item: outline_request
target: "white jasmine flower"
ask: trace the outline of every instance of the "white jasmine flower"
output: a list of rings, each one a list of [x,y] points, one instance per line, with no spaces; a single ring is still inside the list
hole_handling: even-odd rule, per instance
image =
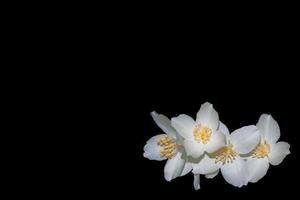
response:
[[[144,157],[152,160],[156,160],[160,161],[163,160],[168,159],[165,166],[164,171],[164,176],[167,181],[170,181],[178,176],[182,176],[186,174],[191,171],[191,167],[190,163],[186,162],[184,150],[182,146],[182,140],[176,131],[171,125],[171,123],[169,119],[163,115],[157,114],[154,110],[151,115],[158,126],[163,130],[165,134],[157,135],[149,139],[144,147]]]
[[[164,169],[164,177],[168,182],[177,177],[185,175],[191,171],[194,175],[193,185],[196,191],[200,189],[200,176],[204,174],[206,178],[211,179],[215,177],[220,172],[228,183],[237,187],[241,187],[248,184],[248,182],[256,182],[262,178],[266,174],[270,164],[275,165],[280,164],[287,155],[290,154],[290,145],[285,142],[277,142],[280,136],[280,130],[278,125],[271,115],[262,114],[256,126],[252,125],[243,127],[234,131],[230,134],[228,129],[219,119],[218,114],[210,103],[205,103],[201,105],[195,121],[189,116],[182,114],[170,120],[163,115],[152,112],[151,115],[158,126],[163,130],[163,134],[157,135],[149,139],[144,147],[144,157],[153,160],[167,160]]]
[[[229,135],[226,136],[227,143],[226,146],[217,151],[215,155],[215,161],[220,164],[221,173],[226,181],[234,186],[238,187],[242,187],[243,185],[247,185],[248,181],[248,173],[246,164],[245,160],[240,155],[246,154],[252,151],[256,147],[259,142],[259,134],[256,126],[246,126],[236,130]]]
[[[269,163],[272,165],[279,165],[288,154],[290,154],[290,149],[289,151],[290,145],[285,142],[277,142],[280,136],[280,131],[278,123],[275,121],[271,115],[262,114],[256,126],[258,127],[261,136],[261,140],[254,151],[252,153],[251,157],[247,161],[247,165],[249,173],[249,181],[254,183],[261,179],[264,175],[265,176],[269,167]]]
[[[171,121],[172,125],[183,138],[183,144],[186,152],[188,156],[191,156],[195,158],[199,158],[206,152],[211,153],[215,151],[225,144],[225,138],[222,133],[218,131],[219,125],[219,119],[218,114],[210,103],[203,103],[197,115],[196,122],[190,117],[184,114],[182,114],[177,117],[172,118]]]

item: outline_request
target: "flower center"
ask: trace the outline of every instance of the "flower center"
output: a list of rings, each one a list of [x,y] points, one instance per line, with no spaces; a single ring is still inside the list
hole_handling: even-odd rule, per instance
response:
[[[269,145],[266,141],[262,142],[257,146],[252,155],[252,157],[260,158],[264,158],[264,157],[268,156],[268,155],[270,151],[270,145]]]
[[[158,141],[157,143],[160,147],[161,145],[160,151],[160,155],[169,159],[170,158],[172,158],[175,154],[176,152],[174,151],[177,145],[175,140],[170,138],[171,137],[165,136],[159,140]]]
[[[219,162],[223,164],[223,165],[227,163],[232,163],[235,159],[238,154],[233,150],[233,145],[231,144],[226,145],[228,146],[223,147],[219,150],[216,152],[216,156],[215,163],[218,163]]]
[[[200,143],[201,141],[204,144],[206,144],[210,139],[212,132],[212,130],[206,126],[199,124],[198,126],[197,124],[193,130],[193,134],[195,138],[196,141]]]

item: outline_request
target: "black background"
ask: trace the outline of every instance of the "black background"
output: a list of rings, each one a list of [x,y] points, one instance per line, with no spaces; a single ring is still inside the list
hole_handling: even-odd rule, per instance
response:
[[[272,28],[261,26],[252,29],[238,21],[239,29],[226,23],[218,29],[209,29],[203,34],[200,30],[194,29],[189,26],[181,30],[168,28],[166,23],[150,24],[151,20],[138,20],[133,16],[136,23],[132,23],[128,18],[119,20],[113,31],[108,30],[108,40],[110,44],[101,56],[107,57],[108,62],[104,65],[106,69],[100,72],[91,84],[95,88],[93,96],[97,101],[97,105],[93,112],[94,116],[100,117],[100,122],[95,121],[99,126],[92,131],[96,136],[95,142],[95,166],[99,167],[99,172],[92,178],[91,191],[107,192],[111,195],[120,195],[125,197],[178,199],[183,198],[243,198],[247,197],[260,198],[274,198],[283,194],[289,197],[296,194],[296,183],[299,177],[297,159],[299,151],[298,144],[299,79],[297,70],[298,62],[296,33],[293,25],[281,22],[282,30],[276,26]],[[150,117],[150,112],[154,110],[165,115],[170,118],[183,113],[195,117],[202,103],[207,101],[213,104],[219,115],[221,121],[226,124],[231,131],[246,125],[256,124],[261,114],[265,113],[270,114],[277,120],[281,129],[281,140],[291,144],[290,153],[279,166],[271,166],[266,176],[257,183],[241,188],[234,187],[225,182],[220,174],[216,178],[209,180],[201,176],[201,190],[194,191],[192,173],[168,182],[164,180],[163,171],[165,161],[151,161],[143,157],[143,147],[149,138],[162,132]]]
[[[274,197],[278,194],[292,195],[295,191],[294,181],[297,181],[299,174],[297,170],[298,166],[296,159],[298,152],[298,141],[299,137],[297,129],[298,123],[297,113],[299,109],[298,102],[298,89],[295,71],[287,66],[291,65],[284,56],[279,59],[275,56],[265,60],[257,59],[252,57],[242,58],[238,56],[233,56],[222,61],[211,64],[217,57],[202,60],[202,56],[191,64],[185,56],[175,54],[179,57],[173,56],[163,60],[169,67],[160,64],[161,60],[157,60],[158,67],[142,67],[125,81],[112,91],[113,95],[113,113],[111,119],[116,120],[110,125],[114,131],[110,132],[114,148],[107,145],[113,155],[109,171],[112,175],[107,175],[110,186],[124,195],[140,197],[144,195],[156,197],[187,198],[191,197],[206,198],[213,196],[228,195],[232,198],[238,198],[244,195],[256,198],[258,194],[267,197]],[[216,178],[208,180],[201,176],[201,190],[194,192],[193,183],[193,177],[191,173],[183,177],[177,178],[170,182],[164,181],[163,170],[165,161],[151,161],[143,157],[143,147],[148,139],[153,136],[162,133],[150,116],[150,112],[154,110],[165,115],[170,118],[183,113],[195,117],[202,103],[207,101],[212,103],[219,114],[220,120],[227,125],[230,131],[246,125],[256,124],[261,114],[266,113],[272,115],[279,124],[281,129],[280,141],[291,143],[290,153],[279,166],[271,166],[266,176],[257,183],[249,183],[246,187],[236,188],[226,183],[220,173]],[[267,67],[262,65],[263,61],[267,63]],[[236,64],[232,67],[231,62]]]
[[[129,5],[130,9],[116,4],[109,10],[105,7],[94,6],[94,12],[89,9],[73,9],[68,6],[62,11],[67,17],[59,17],[53,24],[52,12],[49,16],[53,28],[43,21],[39,24],[47,24],[43,31],[50,35],[42,36],[40,47],[35,48],[43,55],[32,55],[39,58],[38,66],[43,66],[46,62],[51,68],[56,65],[59,70],[54,71],[55,76],[48,82],[52,91],[45,97],[51,101],[41,106],[52,110],[50,138],[55,140],[49,149],[54,161],[48,161],[49,170],[38,173],[43,181],[53,180],[46,195],[54,193],[58,190],[67,196],[83,194],[84,199],[90,196],[102,199],[105,195],[143,199],[151,197],[172,199],[209,198],[275,198],[279,195],[283,195],[287,198],[297,194],[299,141],[299,74],[297,70],[299,66],[299,36],[297,16],[298,12],[283,12],[274,8],[275,13],[254,19],[259,10],[252,10],[241,17],[244,10],[241,8],[234,12],[224,9],[226,13],[216,16],[217,11],[205,14],[197,8],[187,16],[178,9],[165,8],[146,11],[148,5],[135,9],[134,5]],[[164,181],[163,170],[165,162],[151,161],[143,157],[143,147],[149,138],[162,132],[149,115],[154,110],[170,118],[183,113],[194,117],[202,104],[207,101],[213,104],[221,119],[232,131],[243,126],[256,123],[262,113],[271,114],[279,124],[281,131],[281,140],[291,144],[290,153],[279,166],[271,166],[266,176],[257,183],[241,188],[236,188],[225,182],[220,174],[216,178],[209,180],[201,178],[201,190],[194,191],[192,173],[168,182]],[[159,16],[166,10],[172,10],[174,14]],[[43,188],[49,188],[40,181],[36,184]],[[43,52],[42,48],[49,48],[49,52]],[[38,75],[39,79],[44,79],[44,75]],[[57,156],[51,152],[57,149]],[[52,177],[45,179],[44,174]],[[269,10],[269,6],[261,9]],[[34,14],[34,19],[40,17]],[[57,83],[57,88],[51,85]],[[62,127],[56,128],[56,123]],[[62,150],[56,146],[62,146]],[[45,143],[36,142],[41,145]]]

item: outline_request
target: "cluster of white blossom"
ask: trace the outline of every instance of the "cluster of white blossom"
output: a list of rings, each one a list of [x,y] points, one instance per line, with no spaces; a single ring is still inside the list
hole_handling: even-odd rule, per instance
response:
[[[205,177],[210,179],[215,177],[220,171],[225,180],[230,184],[237,187],[241,187],[246,185],[250,182],[255,183],[266,175],[269,165],[276,165],[280,164],[286,155],[290,154],[290,145],[285,142],[278,142],[280,135],[280,130],[278,124],[271,115],[263,114],[260,117],[257,124],[242,127],[230,133],[226,125],[219,121],[219,115],[209,102],[202,104],[195,120],[184,114],[174,117],[170,120],[166,117],[153,111],[151,115],[156,123],[164,133],[155,136],[149,139],[144,147],[144,157],[153,160],[161,161],[167,159],[164,169],[164,177],[168,182],[175,178],[186,175],[191,171],[194,175],[194,189],[200,189],[200,175],[205,175]]]

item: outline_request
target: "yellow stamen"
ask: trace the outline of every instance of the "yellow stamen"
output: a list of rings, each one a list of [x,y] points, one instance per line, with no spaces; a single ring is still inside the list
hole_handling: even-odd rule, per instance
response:
[[[170,158],[172,158],[175,154],[175,152],[174,151],[177,145],[175,140],[168,137],[169,136],[164,136],[164,137],[160,139],[157,143],[160,147],[161,146],[160,152],[161,156],[163,156],[169,159]]]
[[[252,157],[260,158],[264,158],[264,157],[268,156],[268,155],[270,151],[270,145],[265,141],[263,142],[262,142],[259,144],[257,146],[252,155]]]
[[[227,163],[232,163],[235,159],[238,154],[233,150],[233,145],[231,144],[226,145],[228,146],[223,147],[215,153],[216,155],[215,163],[221,162],[223,165]]]
[[[204,125],[199,124],[198,126],[197,124],[193,130],[193,134],[195,138],[196,141],[200,143],[201,141],[204,145],[205,144],[209,141],[211,137],[212,131],[211,129]]]

